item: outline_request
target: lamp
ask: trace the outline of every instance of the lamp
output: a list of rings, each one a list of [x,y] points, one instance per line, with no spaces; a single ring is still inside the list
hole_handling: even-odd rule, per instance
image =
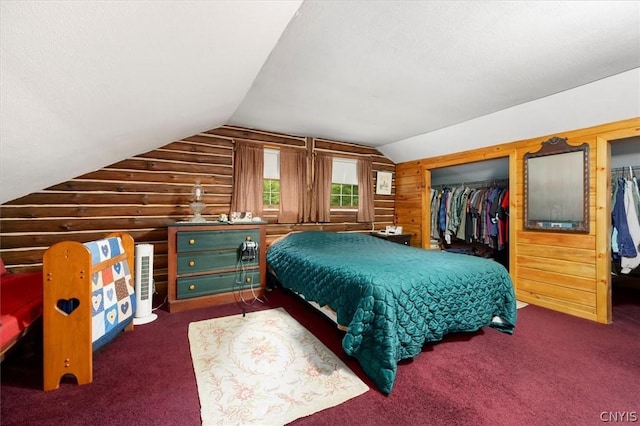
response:
[[[204,193],[203,189],[200,183],[200,181],[196,181],[192,191],[193,196],[193,200],[190,204],[191,211],[193,212],[194,216],[190,221],[193,222],[206,222],[206,220],[201,216],[201,212],[205,209],[205,203],[201,200]]]

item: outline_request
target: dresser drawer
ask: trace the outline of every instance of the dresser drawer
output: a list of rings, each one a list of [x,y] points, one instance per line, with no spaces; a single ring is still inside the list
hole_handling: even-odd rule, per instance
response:
[[[177,252],[188,252],[237,248],[249,237],[254,241],[260,243],[260,229],[256,229],[238,230],[218,230],[203,232],[186,231],[177,233]]]
[[[177,255],[177,274],[181,275],[211,271],[236,268],[241,266],[238,263],[240,254],[238,249],[231,250],[204,252],[182,253]],[[258,258],[252,261],[245,261],[241,264],[245,268],[258,265]]]
[[[182,299],[214,294],[230,292],[234,290],[249,289],[253,285],[256,290],[259,290],[260,284],[260,270],[250,270],[243,274],[232,272],[209,275],[204,275],[192,277],[177,278],[177,298]],[[236,285],[236,280],[240,281]]]

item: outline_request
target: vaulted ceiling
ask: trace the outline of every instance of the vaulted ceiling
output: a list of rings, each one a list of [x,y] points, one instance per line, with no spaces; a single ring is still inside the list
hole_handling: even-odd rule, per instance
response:
[[[9,1],[0,2],[1,83],[0,202],[5,202],[196,133],[225,124],[374,145],[396,162],[449,153],[574,128],[561,126],[593,125],[640,115],[640,2],[634,1],[302,1],[151,1],[119,2]],[[586,106],[582,98],[603,93],[607,95]],[[554,111],[552,106],[576,106]]]

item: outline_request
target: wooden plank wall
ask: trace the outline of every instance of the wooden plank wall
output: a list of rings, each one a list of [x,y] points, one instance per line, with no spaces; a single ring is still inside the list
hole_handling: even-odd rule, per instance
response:
[[[454,154],[398,164],[396,169],[397,181],[397,205],[396,212],[397,224],[412,230],[416,240],[421,242],[422,247],[429,247],[430,224],[429,217],[430,170],[443,167],[502,157],[509,157],[510,183],[510,272],[519,300],[606,324],[611,321],[610,276],[610,208],[610,171],[608,149],[610,140],[614,144],[616,139],[640,135],[640,118],[628,120],[526,140],[513,142]],[[537,151],[543,142],[553,136],[566,137],[570,145],[580,145],[585,142],[589,144],[590,153],[589,172],[589,234],[579,234],[524,230],[523,222],[524,172],[524,153]]]
[[[375,149],[355,144],[227,126],[223,126],[169,144],[149,152],[119,162],[68,181],[6,203],[0,206],[0,254],[10,272],[41,270],[43,253],[52,244],[65,240],[85,242],[101,238],[109,232],[122,231],[130,233],[137,243],[150,243],[154,245],[154,280],[159,294],[166,294],[167,274],[167,224],[190,218],[189,203],[194,182],[199,179],[205,190],[204,201],[207,206],[203,215],[210,220],[217,220],[219,213],[229,214],[233,181],[233,139],[244,139],[272,146],[296,146],[332,152],[337,155],[352,156],[366,155],[373,159],[373,186],[377,170],[395,172],[395,164]],[[355,212],[332,214],[331,224],[276,224],[276,212],[266,212],[261,218],[269,222],[267,229],[268,243],[292,230],[321,229],[336,231],[371,231],[372,224],[356,223]],[[375,195],[375,230],[394,224],[395,202],[395,177],[391,195]]]
[[[417,247],[429,247],[422,244],[422,218],[425,211],[430,207],[423,204],[423,196],[425,192],[425,181],[423,175],[424,166],[420,160],[415,162],[396,164],[396,209],[395,220],[398,225],[403,227],[403,232],[412,234],[411,245]]]

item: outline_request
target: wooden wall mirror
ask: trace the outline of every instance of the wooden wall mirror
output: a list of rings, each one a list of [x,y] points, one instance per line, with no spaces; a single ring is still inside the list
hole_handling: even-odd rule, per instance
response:
[[[557,232],[589,232],[589,145],[585,143],[579,146],[569,146],[564,138],[554,137],[542,143],[540,151],[524,154],[524,228],[530,230],[547,230]]]

